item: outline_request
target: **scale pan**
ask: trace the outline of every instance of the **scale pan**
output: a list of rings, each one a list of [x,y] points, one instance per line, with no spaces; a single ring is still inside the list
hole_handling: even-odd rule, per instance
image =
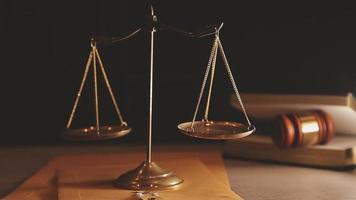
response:
[[[96,127],[92,126],[87,128],[71,129],[66,129],[63,133],[62,135],[65,139],[75,141],[89,141],[100,140],[111,139],[121,137],[126,135],[133,129],[129,128],[131,127],[118,125],[116,126],[101,126],[99,127],[99,131],[97,131]]]
[[[192,122],[188,122],[182,123],[178,125],[178,129],[184,134],[193,137],[205,139],[219,140],[236,139],[245,137],[251,134],[255,131],[255,127],[252,125],[247,125],[240,123],[236,122],[218,121],[196,121],[191,128]]]

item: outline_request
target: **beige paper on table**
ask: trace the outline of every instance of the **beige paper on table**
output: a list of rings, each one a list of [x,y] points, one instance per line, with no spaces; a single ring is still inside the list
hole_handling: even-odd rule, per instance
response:
[[[141,152],[123,151],[121,153],[101,154],[82,154],[61,156],[54,158],[42,168],[18,187],[16,190],[3,199],[8,200],[56,200],[58,195],[56,169],[74,169],[80,166],[89,166],[104,162],[107,165],[121,165],[125,163],[135,163],[138,165],[144,157],[144,153]],[[221,182],[230,188],[228,178],[220,152],[216,151],[189,151],[184,149],[179,151],[175,150],[170,150],[155,152],[155,159],[160,164],[161,160],[189,158],[199,158],[214,176]]]
[[[117,176],[118,172],[121,173],[125,172],[129,168],[133,168],[133,165],[106,165],[102,163],[98,163],[98,165],[89,167],[82,167],[75,169],[59,170],[58,177],[58,200],[99,200],[115,200],[119,199],[128,200],[137,200],[138,198],[134,196],[134,191],[117,189],[112,187],[113,181]],[[158,192],[160,199],[165,200],[188,200],[193,199],[216,200],[222,199],[241,200],[235,193],[231,191],[229,187],[214,177],[214,176],[199,159],[175,159],[160,162],[160,166],[167,169],[171,169],[175,174],[184,179],[184,183],[182,187],[177,190],[167,190]]]

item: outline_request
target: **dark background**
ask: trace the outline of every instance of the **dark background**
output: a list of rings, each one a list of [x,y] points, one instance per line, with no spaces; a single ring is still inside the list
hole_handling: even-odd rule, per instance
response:
[[[210,24],[225,23],[220,35],[229,61],[232,67],[241,92],[276,93],[330,94],[342,94],[348,92],[356,92],[356,13],[354,7],[337,1],[332,3],[305,1],[292,2],[286,1],[275,3],[268,1],[228,1],[178,0],[180,1],[156,1],[156,13],[160,21],[188,30],[193,30]],[[91,35],[100,35],[113,36],[125,34],[144,24],[147,5],[145,1],[133,0],[88,1],[50,0],[1,0],[0,5],[1,91],[0,100],[1,110],[1,144],[45,144],[66,143],[59,136],[64,128],[78,89],[86,60],[90,49],[89,43]],[[191,120],[210,51],[212,37],[197,39],[185,38],[173,33],[163,31],[156,34],[154,96],[154,142],[194,141],[179,134],[175,126],[180,122]],[[126,142],[144,142],[147,131],[149,74],[149,38],[147,33],[141,33],[136,37],[116,45],[98,47],[105,64],[121,109],[129,124],[134,130],[130,135],[115,141]],[[219,59],[212,111],[213,118],[239,118],[241,114],[229,107],[229,95],[233,93]],[[94,115],[92,84],[92,79],[88,79],[73,126],[84,126],[93,123]],[[101,89],[102,120],[109,124],[117,122],[107,94]]]

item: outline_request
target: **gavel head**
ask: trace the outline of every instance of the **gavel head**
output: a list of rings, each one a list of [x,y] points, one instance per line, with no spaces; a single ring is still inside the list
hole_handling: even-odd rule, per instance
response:
[[[305,111],[293,113],[285,114],[278,116],[276,120],[275,129],[274,133],[272,137],[275,144],[282,148],[297,147],[318,144],[325,144],[330,141],[333,137],[335,133],[334,122],[331,116],[327,113],[321,110],[311,110],[309,111]]]

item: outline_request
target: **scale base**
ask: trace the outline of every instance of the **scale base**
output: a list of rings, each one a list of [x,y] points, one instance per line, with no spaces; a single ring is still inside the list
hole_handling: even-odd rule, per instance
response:
[[[114,186],[121,189],[138,190],[148,191],[153,190],[159,190],[176,189],[183,184],[183,180],[176,176],[170,171],[166,171],[161,168],[154,162],[148,163],[144,162],[138,166],[138,167],[119,176],[114,182]]]

